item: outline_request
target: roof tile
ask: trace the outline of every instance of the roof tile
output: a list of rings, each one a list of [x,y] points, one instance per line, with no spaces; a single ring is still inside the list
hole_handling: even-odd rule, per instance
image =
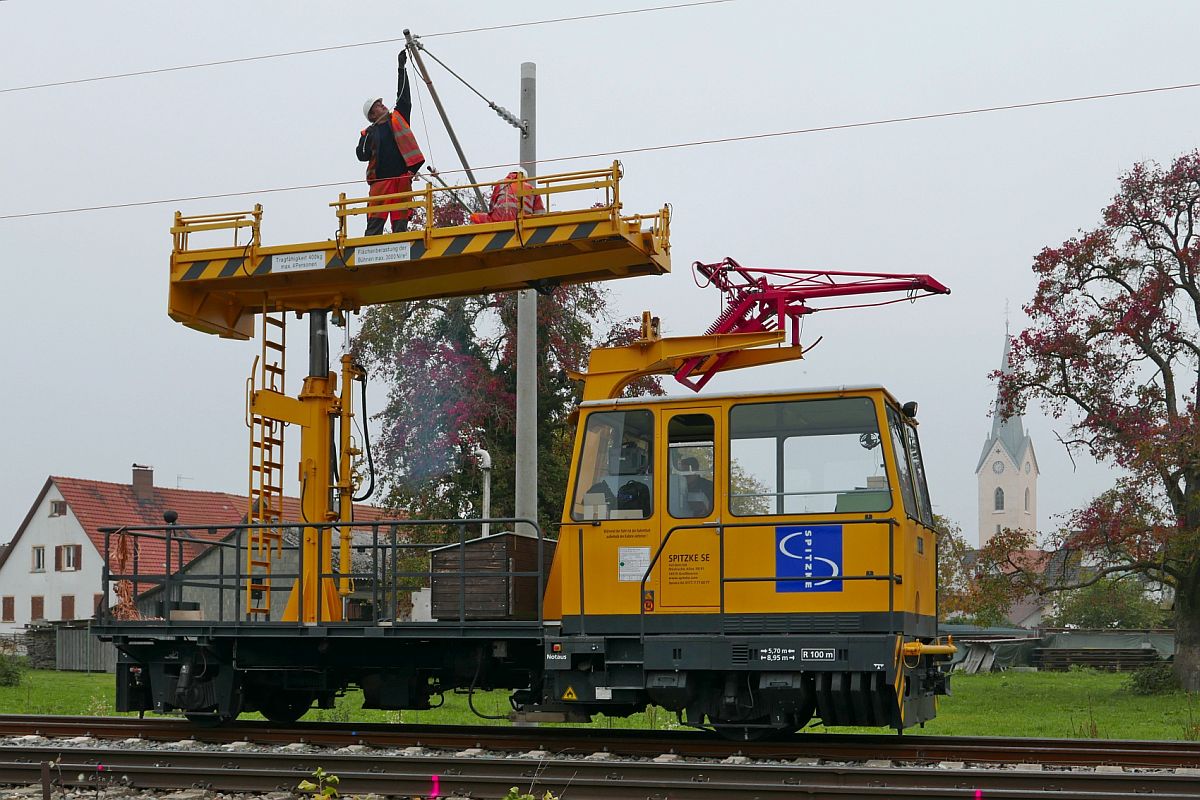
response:
[[[105,553],[105,535],[100,528],[125,527],[164,527],[163,512],[173,509],[178,515],[177,526],[213,525],[212,531],[188,531],[201,542],[184,544],[172,553],[172,570],[187,563],[208,549],[205,543],[219,540],[229,533],[228,528],[245,521],[248,505],[246,496],[227,493],[154,487],[152,497],[143,503],[137,499],[130,485],[52,475],[51,479],[58,488],[86,534],[99,553]],[[166,542],[146,537],[137,537],[137,572],[142,573],[163,573],[166,565]],[[354,515],[357,520],[370,521],[388,518],[388,512],[373,506],[354,504]],[[297,498],[284,497],[284,522],[302,522],[300,503]],[[109,564],[116,572],[133,572],[133,564]],[[117,548],[114,541],[112,548],[115,554]]]

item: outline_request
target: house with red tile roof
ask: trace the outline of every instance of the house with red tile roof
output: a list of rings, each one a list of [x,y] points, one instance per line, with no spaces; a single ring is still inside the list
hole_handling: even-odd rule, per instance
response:
[[[180,548],[172,548],[171,567],[172,572],[206,552],[209,543],[229,534],[229,527],[244,522],[248,509],[246,496],[226,493],[154,487],[152,469],[134,464],[129,485],[50,475],[6,548],[0,551],[0,633],[18,631],[30,623],[91,618],[102,600],[102,572],[106,550],[104,527],[164,526],[164,512],[175,511],[179,526],[211,524],[213,530],[191,530],[194,541]],[[164,541],[138,537],[136,552],[139,573],[162,574],[168,564]],[[300,507],[297,498],[284,498],[284,519],[300,519]],[[377,508],[355,505],[357,519],[378,519],[384,515]],[[110,542],[110,567],[117,571],[120,565],[112,563],[118,549]],[[116,603],[112,592],[106,601]]]

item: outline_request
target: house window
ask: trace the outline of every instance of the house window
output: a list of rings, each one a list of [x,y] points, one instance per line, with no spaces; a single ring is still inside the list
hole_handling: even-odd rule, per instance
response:
[[[998,536],[1001,532],[1001,525],[997,523],[995,532]]]
[[[1005,507],[1005,501],[1003,488],[995,488],[994,497],[994,511],[1003,511]]]
[[[31,571],[36,572],[45,572],[45,546],[32,546],[32,552]]]
[[[74,596],[62,596],[60,606],[60,619],[67,621],[75,619],[75,600]]]
[[[36,621],[40,621],[45,619],[44,610],[44,597],[40,596],[32,596],[30,602],[30,619]]]
[[[80,569],[82,549],[81,545],[64,545],[55,547],[55,571],[76,571]]]
[[[65,500],[52,500],[50,503],[49,516],[52,517],[64,516],[66,513],[67,505]]]
[[[1030,491],[1027,487],[1024,492],[1024,510],[1029,513],[1030,510]]]
[[[15,598],[12,596],[5,596],[0,601],[0,622],[15,622]]]
[[[93,613],[97,615],[100,611],[105,599],[105,593],[96,593],[93,597]]]

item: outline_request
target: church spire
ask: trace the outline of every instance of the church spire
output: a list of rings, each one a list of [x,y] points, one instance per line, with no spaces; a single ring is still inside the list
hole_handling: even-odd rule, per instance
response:
[[[993,406],[990,435],[985,440],[975,472],[978,486],[979,540],[982,545],[1004,529],[1037,531],[1037,483],[1039,471],[1032,441],[1024,427],[1022,416],[1017,413],[1007,419],[1002,416],[1000,391],[998,386]],[[1014,372],[1011,353],[1012,340],[1006,326],[1006,332],[1000,368],[1001,376],[1011,376]]]
[[[1022,418],[1019,413],[1007,418],[1002,416],[1000,390],[998,386],[993,408],[991,438],[1000,440],[1006,447],[1015,461],[1020,457],[1025,437]],[[1001,365],[1001,372],[1005,377],[1012,374],[1010,350],[1011,339],[1007,332],[1007,321]]]
[[[1019,413],[1005,419],[1001,413],[1001,403],[999,386],[997,391],[992,410],[991,431],[984,445],[976,471],[983,468],[991,450],[996,444],[1000,444],[1008,453],[1013,463],[1020,463],[1026,448],[1031,444],[1024,429],[1022,417]],[[1011,338],[1006,333],[1001,362],[1001,373],[1006,376],[1012,374],[1011,355]]]

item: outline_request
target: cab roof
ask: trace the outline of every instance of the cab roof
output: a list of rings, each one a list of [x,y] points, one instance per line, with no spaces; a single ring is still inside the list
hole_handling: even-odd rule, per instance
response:
[[[860,395],[867,393],[882,393],[886,399],[899,406],[899,402],[883,385],[873,384],[864,384],[777,390],[736,392],[714,394],[692,395],[671,395],[663,397],[642,397],[593,400],[581,402],[580,409],[632,405],[652,405],[684,402],[691,403],[737,399],[759,399],[803,395],[820,395],[837,394]]]

